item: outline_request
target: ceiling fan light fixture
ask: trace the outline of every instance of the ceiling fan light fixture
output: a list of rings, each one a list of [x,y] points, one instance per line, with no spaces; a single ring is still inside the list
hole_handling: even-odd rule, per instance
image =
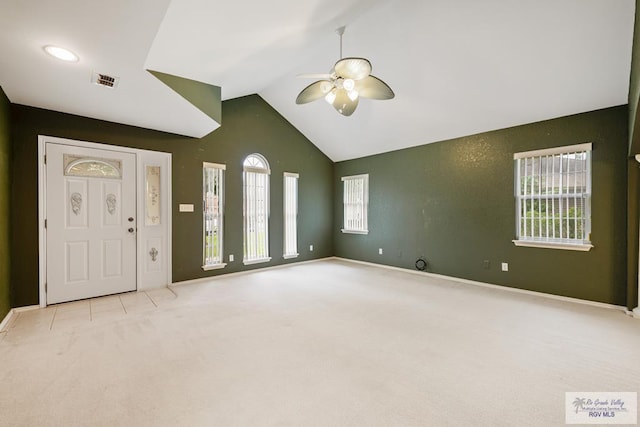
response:
[[[355,82],[353,79],[347,78],[348,79],[344,79],[342,83],[343,88],[348,91],[352,91],[353,90],[355,86]]]
[[[332,90],[334,86],[333,85],[330,81],[322,81],[320,88],[321,92],[325,94],[327,94]]]
[[[336,94],[337,90],[336,88],[333,88],[330,92],[329,91],[325,97],[326,102],[330,104],[332,106],[336,98]]]
[[[365,98],[382,100],[387,99],[392,99],[395,95],[389,86],[377,77],[371,75],[372,67],[370,61],[365,58],[353,57],[342,58],[342,37],[345,27],[340,27],[336,32],[340,37],[340,55],[341,59],[336,62],[329,74],[316,74],[298,75],[302,77],[320,78],[325,79],[314,82],[302,90],[296,99],[296,104],[304,104],[315,100],[324,97],[325,101],[331,105],[343,116],[350,116],[358,106],[359,98]]]

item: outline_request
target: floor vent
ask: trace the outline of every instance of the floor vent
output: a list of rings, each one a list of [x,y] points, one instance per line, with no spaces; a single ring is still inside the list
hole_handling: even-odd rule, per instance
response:
[[[115,77],[104,74],[96,73],[94,71],[92,78],[92,83],[102,86],[114,89],[118,85],[119,79],[118,77]]]

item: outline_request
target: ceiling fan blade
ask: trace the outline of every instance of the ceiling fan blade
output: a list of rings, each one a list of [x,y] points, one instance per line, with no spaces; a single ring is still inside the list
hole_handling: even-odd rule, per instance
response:
[[[380,100],[392,99],[395,95],[392,89],[384,82],[380,79],[372,75],[370,75],[363,79],[355,81],[355,89],[361,97]]]
[[[335,109],[341,114],[345,116],[350,116],[355,110],[358,105],[358,97],[352,100],[349,96],[347,91],[343,89],[337,89],[335,99],[332,104]]]
[[[369,76],[372,70],[371,62],[364,58],[344,58],[335,63],[334,69],[337,75],[345,79],[359,80]]]
[[[311,102],[321,98],[325,96],[333,87],[333,82],[326,80],[319,80],[309,85],[300,92],[296,99],[296,104],[303,104]]]
[[[295,77],[301,78],[305,78],[324,79],[329,79],[333,76],[331,74],[323,73],[325,74],[319,73],[308,73],[304,74],[299,74]]]

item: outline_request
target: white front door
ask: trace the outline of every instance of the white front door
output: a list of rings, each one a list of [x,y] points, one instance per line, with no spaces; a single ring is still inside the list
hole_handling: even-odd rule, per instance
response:
[[[136,290],[136,154],[50,143],[46,143],[46,262],[47,304],[69,301]]]

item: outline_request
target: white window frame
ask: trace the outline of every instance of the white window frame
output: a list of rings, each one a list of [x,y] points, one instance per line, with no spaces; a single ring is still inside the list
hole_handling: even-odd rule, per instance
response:
[[[265,157],[257,153],[253,153],[246,157],[243,163],[243,261],[244,265],[268,262],[272,259],[269,255],[269,238],[270,182],[270,168]],[[263,232],[264,237],[260,240],[260,231]],[[252,235],[251,229],[255,230]]]
[[[225,176],[226,165],[222,164],[203,162],[203,264],[202,269],[206,271],[223,268],[227,265],[224,262],[224,200]],[[217,240],[216,244],[208,245],[207,241],[208,231],[208,226],[213,223],[217,223]],[[218,178],[217,192],[207,192],[208,187],[216,177]],[[212,238],[213,240],[213,230],[211,230]],[[207,177],[207,171],[211,173]],[[217,252],[218,256],[212,255]]]
[[[515,180],[514,185],[516,204],[516,239],[512,242],[518,246],[584,251],[589,251],[593,246],[590,241],[591,229],[591,212],[592,178],[591,159],[592,143],[580,144],[518,153],[514,153]],[[528,203],[532,205],[536,201],[544,201],[545,210],[542,209],[543,203],[538,203],[538,219],[533,215],[522,222],[522,215]],[[582,216],[572,218],[564,213],[577,205],[582,205]],[[577,171],[575,160],[571,171],[571,158],[575,159],[577,155],[584,156],[584,166],[581,171]],[[582,229],[582,236],[570,238],[568,235],[572,225],[574,230]],[[521,185],[521,181],[527,177],[537,178],[537,187],[533,178],[531,184]],[[526,168],[536,159],[538,166],[535,170]],[[560,218],[557,235],[555,221],[549,218]],[[537,225],[539,235],[534,234]],[[564,171],[565,161],[568,166]]]
[[[291,259],[299,256],[297,249],[297,227],[298,205],[298,184],[299,174],[296,173],[284,172],[283,179],[283,256],[284,259]]]
[[[340,178],[343,182],[343,228],[340,230],[344,233],[359,234],[368,234],[368,202],[369,198],[368,191],[368,184],[369,174],[361,174],[359,175],[347,176]]]

